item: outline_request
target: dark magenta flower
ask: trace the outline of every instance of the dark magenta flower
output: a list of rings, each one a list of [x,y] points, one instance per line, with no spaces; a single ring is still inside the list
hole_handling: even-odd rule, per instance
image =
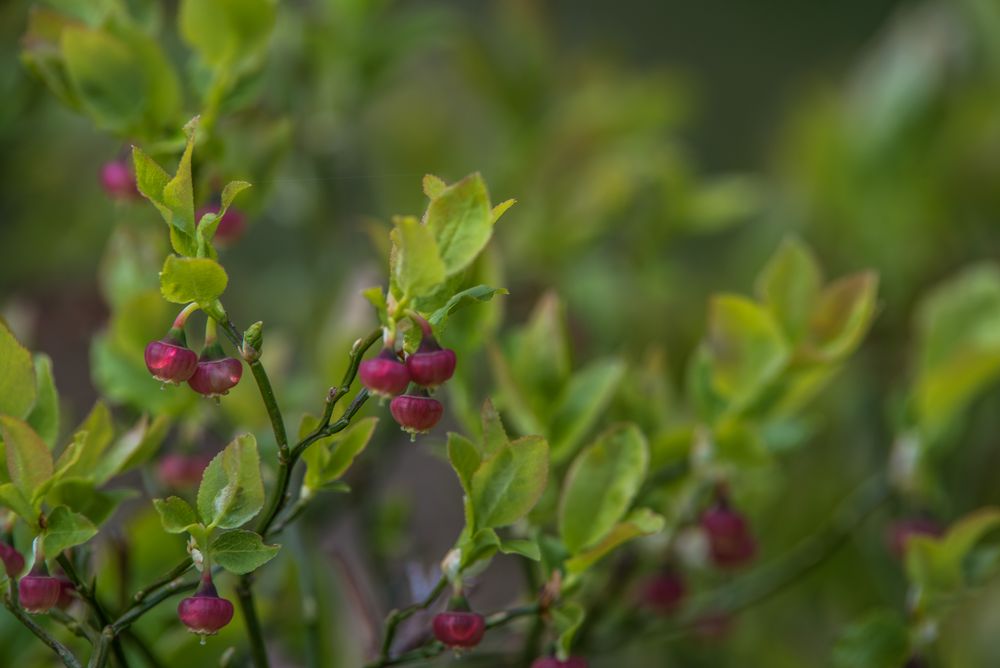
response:
[[[588,664],[587,660],[581,657],[569,657],[564,661],[554,657],[540,657],[533,662],[531,668],[588,668]]]
[[[483,616],[477,613],[465,611],[448,611],[436,615],[433,620],[433,629],[436,639],[449,647],[456,648],[469,648],[474,647],[480,643],[485,633],[485,620]]]
[[[241,361],[231,357],[226,357],[217,341],[211,341],[205,347],[197,363],[194,373],[188,380],[188,385],[195,391],[207,397],[217,397],[225,394],[239,383],[243,370]]]
[[[157,466],[157,473],[160,480],[166,487],[181,489],[197,486],[200,482],[204,471],[212,459],[208,455],[169,453],[160,459]]]
[[[62,586],[58,578],[34,572],[21,578],[18,584],[18,594],[21,605],[28,612],[32,614],[39,614],[47,612],[59,602]]]
[[[901,559],[905,556],[906,548],[911,539],[917,536],[939,537],[944,533],[944,527],[939,523],[929,518],[921,517],[915,517],[897,520],[891,523],[886,532],[886,541],[891,554],[895,557]]]
[[[15,578],[19,576],[23,570],[25,565],[24,557],[12,546],[4,542],[0,541],[0,559],[3,563],[7,576],[11,578]]]
[[[374,394],[387,397],[398,395],[406,389],[410,382],[410,374],[406,364],[400,361],[390,347],[384,347],[377,357],[361,362],[358,368],[358,373],[362,383],[366,387]]]
[[[107,195],[114,199],[122,200],[133,199],[139,196],[135,178],[131,169],[124,161],[118,160],[106,162],[102,167],[100,176],[101,184]]]
[[[219,596],[211,578],[210,572],[206,570],[202,577],[201,585],[193,596],[182,600],[178,605],[178,616],[182,623],[193,633],[203,636],[214,635],[231,621],[234,613],[234,608],[231,602]]]
[[[404,431],[414,434],[427,432],[437,424],[443,413],[443,405],[438,401],[428,396],[406,394],[395,397],[390,404],[390,411],[394,418]]]
[[[234,207],[229,207],[219,221],[218,225],[215,232],[214,239],[223,243],[229,243],[234,242],[240,238],[245,230],[246,222],[244,214]],[[203,207],[196,212],[196,220],[200,222],[202,216],[208,213],[215,213],[219,210],[217,206]]]
[[[433,337],[425,335],[417,351],[408,357],[406,361],[406,366],[413,382],[424,387],[435,387],[447,381],[453,376],[456,365],[456,356],[453,350],[441,348]]]
[[[194,374],[198,361],[197,355],[185,346],[183,340],[172,331],[167,336],[160,340],[150,342],[145,348],[145,361],[147,368],[153,377],[161,382],[176,384],[186,381]]]
[[[651,578],[644,584],[641,595],[642,601],[646,606],[659,614],[664,615],[670,614],[676,610],[686,595],[687,591],[684,581],[675,571],[668,569]]]
[[[718,567],[733,568],[741,566],[752,560],[756,553],[756,543],[745,517],[731,508],[724,501],[704,512],[701,517],[701,526],[708,538],[712,560]]]

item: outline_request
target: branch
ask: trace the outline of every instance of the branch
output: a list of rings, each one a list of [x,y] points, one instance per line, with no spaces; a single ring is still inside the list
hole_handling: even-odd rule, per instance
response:
[[[44,629],[32,620],[12,597],[10,593],[4,595],[4,604],[11,613],[27,628],[37,637],[57,654],[64,665],[68,668],[82,668],[81,664],[69,649],[49,635]],[[17,586],[11,581],[11,588]]]
[[[134,602],[132,607],[143,602],[144,599],[153,591],[162,587],[179,578],[192,568],[194,564],[191,558],[187,557],[170,571],[166,574],[143,589],[139,590],[133,597]]]
[[[93,612],[100,628],[106,627],[111,621],[110,617],[98,599],[96,594],[82,579],[77,572],[72,562],[64,553],[60,553],[56,560],[74,586],[79,595],[84,599]],[[128,664],[125,654],[120,642],[112,636],[111,640],[112,644],[111,648],[118,662],[122,668],[127,668]]]
[[[253,665],[257,668],[268,668],[269,662],[266,645],[255,606],[252,588],[252,574],[241,575],[236,591],[249,637],[251,654]]]
[[[387,661],[398,625],[402,622],[418,612],[429,608],[445,589],[448,583],[447,579],[442,575],[434,587],[422,601],[400,609],[392,610],[386,619],[379,655],[379,661]],[[393,665],[391,664],[379,664],[383,665]]]

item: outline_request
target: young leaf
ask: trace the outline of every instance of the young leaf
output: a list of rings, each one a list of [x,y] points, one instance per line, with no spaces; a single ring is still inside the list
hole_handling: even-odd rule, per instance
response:
[[[280,549],[280,545],[268,545],[264,544],[260,535],[251,531],[243,530],[236,530],[220,534],[212,543],[210,549],[210,554],[215,563],[232,573],[240,575],[252,572],[275,557]]]
[[[61,34],[61,48],[68,75],[78,93],[83,106],[99,126],[118,132],[125,132],[137,126],[142,116],[144,104],[143,92],[146,88],[145,74],[136,55],[127,43],[104,31],[79,27],[66,27]]]
[[[837,280],[828,286],[820,296],[809,323],[809,338],[812,347],[826,359],[839,360],[854,350],[867,332],[875,313],[878,277],[874,272],[864,272]]]
[[[160,517],[161,523],[165,531],[172,534],[186,533],[192,525],[198,524],[198,519],[193,508],[184,500],[176,496],[171,496],[165,499],[153,499],[154,506]]]
[[[424,194],[430,199],[433,199],[440,196],[447,189],[447,184],[440,178],[431,174],[426,174],[423,178],[422,182]]]
[[[27,416],[35,401],[36,395],[36,384],[35,373],[30,352],[19,343],[4,323],[0,320],[0,415],[8,415],[19,419]]]
[[[396,219],[394,228],[391,234],[394,243],[393,264],[393,275],[395,283],[403,296],[407,295],[413,298],[427,295],[445,279],[445,266],[442,261],[435,239],[430,229],[413,217],[402,217]]]
[[[442,326],[451,314],[462,307],[476,303],[482,303],[490,301],[494,296],[509,294],[507,290],[502,288],[493,288],[486,285],[480,284],[461,291],[452,296],[444,305],[433,312],[428,318],[429,323],[436,328]]]
[[[46,519],[46,527],[43,534],[43,549],[47,558],[54,558],[64,550],[85,543],[97,534],[97,529],[90,520],[82,515],[73,512],[65,506],[57,506],[48,515]]]
[[[32,499],[35,491],[49,480],[53,473],[53,463],[51,454],[47,446],[28,424],[10,416],[0,416],[0,431],[2,431],[6,454],[6,463],[10,479],[25,499]]]
[[[220,68],[232,68],[253,57],[265,43],[273,28],[276,16],[276,3],[272,0],[181,0],[178,18],[181,34],[187,44],[192,47],[207,64]]]
[[[510,525],[528,513],[541,496],[546,486],[548,473],[548,445],[542,437],[528,436],[510,443],[482,462],[479,468],[472,477],[470,495],[477,526],[481,528],[490,528]]]
[[[491,224],[495,224],[513,205],[517,203],[517,200],[513,199],[508,199],[491,208],[490,219]]]
[[[6,507],[15,513],[28,523],[33,528],[37,528],[39,514],[32,505],[29,499],[25,497],[16,485],[11,482],[0,484],[0,507]]]
[[[34,360],[36,379],[37,396],[33,407],[26,421],[50,448],[54,447],[59,434],[60,414],[59,399],[52,373],[52,363],[50,358],[43,354],[36,354]]]
[[[600,418],[610,402],[624,375],[625,365],[621,360],[612,358],[594,361],[582,369],[574,373],[556,401],[554,413],[550,422],[549,436],[552,443],[552,461],[560,462],[572,456],[580,442]]]
[[[430,203],[425,214],[424,221],[437,243],[445,274],[451,276],[468,266],[485,247],[492,233],[492,221],[488,195],[485,182],[479,174],[472,174],[440,192]]]
[[[197,497],[198,512],[203,522],[209,526],[226,529],[237,528],[254,517],[262,508],[264,501],[264,491],[260,473],[260,466],[256,440],[252,434],[244,434],[236,438],[218,455],[213,459],[205,470]]]
[[[77,475],[88,479],[98,467],[103,454],[114,438],[114,427],[109,409],[103,401],[98,401],[88,416],[75,432],[74,442],[80,445],[71,445],[76,451],[67,448],[60,456],[56,465],[63,475]]]
[[[783,328],[788,339],[794,342],[799,340],[806,331],[812,310],[817,302],[822,282],[822,275],[816,260],[809,248],[796,239],[786,239],[771,258],[758,277],[756,284],[757,293]]]
[[[499,550],[505,554],[516,554],[533,561],[539,561],[541,558],[541,552],[538,544],[535,540],[521,539],[501,539],[498,546]]]
[[[478,448],[472,441],[461,435],[453,432],[449,432],[446,449],[449,461],[458,478],[463,489],[468,495],[471,491],[473,476],[482,463],[482,456]]]
[[[228,277],[224,269],[215,261],[208,258],[184,258],[168,254],[160,275],[162,295],[168,301],[180,304],[195,302],[208,305],[222,295],[228,285]]]
[[[729,399],[732,406],[739,408],[753,399],[784,367],[789,357],[790,352],[782,334],[770,313],[750,300],[736,295],[722,295],[712,298],[709,309],[709,329],[707,343],[712,358],[713,386],[720,394]]]
[[[499,414],[491,400],[487,399],[484,403],[480,412],[483,436],[483,444],[482,453],[484,458],[491,458],[509,444],[509,439],[503,425]]]
[[[663,529],[665,521],[662,516],[646,508],[633,510],[624,520],[613,527],[600,542],[567,560],[566,567],[570,574],[580,574],[619,546],[635,538],[657,533]]]
[[[552,609],[552,616],[558,636],[556,643],[559,654],[563,656],[569,656],[574,636],[584,621],[585,615],[585,609],[579,604],[573,601],[565,601]]]
[[[64,505],[79,514],[84,516],[97,527],[107,521],[121,503],[138,495],[135,490],[125,488],[112,490],[98,490],[93,481],[75,477],[56,480],[44,499],[51,506]]]
[[[648,462],[648,447],[644,436],[635,425],[623,424],[611,428],[602,434],[574,460],[567,475],[559,508],[559,529],[564,542],[571,553],[577,553],[596,544],[608,534],[629,508],[645,476]]]
[[[898,614],[892,611],[880,610],[866,616],[863,620],[850,626],[837,641],[833,649],[832,660],[834,668],[898,668],[906,663],[910,650],[908,629]]]
[[[378,421],[377,417],[368,417],[353,424],[346,430],[312,445],[303,455],[307,468],[304,485],[311,489],[319,489],[328,487],[346,473],[355,459],[368,446]],[[303,421],[302,428],[310,431],[315,425],[315,418],[308,416]]]
[[[198,120],[196,116],[185,128],[189,138],[175,175],[171,177],[157,164],[137,147],[133,147],[133,154],[138,190],[155,205],[170,228],[170,237],[172,246],[176,252],[184,256],[196,256],[198,249],[195,226],[193,200],[193,189],[191,171],[191,160],[195,138],[194,130]]]

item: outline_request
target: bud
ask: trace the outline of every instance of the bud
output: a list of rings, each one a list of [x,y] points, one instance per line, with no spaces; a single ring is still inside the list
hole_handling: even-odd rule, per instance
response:
[[[263,323],[259,321],[252,324],[243,334],[243,340],[240,352],[244,360],[251,363],[259,359],[262,349],[262,335]]]
[[[710,552],[713,562],[718,566],[724,568],[734,568],[744,565],[752,560],[756,553],[756,542],[751,532],[746,519],[742,514],[730,508],[724,499],[715,506],[705,511],[701,518],[701,526],[708,538]]]

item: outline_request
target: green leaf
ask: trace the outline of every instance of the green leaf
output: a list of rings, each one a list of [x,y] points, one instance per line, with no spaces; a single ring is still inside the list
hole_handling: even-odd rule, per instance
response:
[[[641,508],[633,511],[621,522],[614,526],[599,543],[567,560],[566,565],[567,570],[571,575],[582,573],[609,553],[621,545],[635,538],[661,532],[666,522],[662,516],[646,508]]]
[[[378,422],[377,417],[369,417],[353,423],[350,427],[339,433],[312,445],[303,455],[307,468],[304,484],[311,489],[320,489],[335,481],[344,475],[357,457],[366,448],[372,437]]]
[[[37,396],[33,407],[26,421],[50,448],[54,447],[59,435],[60,415],[59,398],[52,374],[52,363],[50,358],[43,354],[36,354],[34,361],[36,380]]]
[[[133,160],[135,167],[138,188],[142,194],[154,204],[170,228],[170,237],[172,246],[177,253],[186,256],[195,256],[198,250],[195,227],[191,167],[191,161],[195,138],[194,127],[199,119],[195,118],[184,128],[188,133],[187,143],[175,175],[171,177],[157,164],[137,147],[133,147]]]
[[[822,283],[821,271],[815,258],[809,248],[796,239],[786,239],[768,262],[757,279],[756,292],[782,327],[787,338],[793,342],[800,340],[806,331],[812,311],[818,300]]]
[[[779,328],[770,313],[750,300],[736,295],[719,295],[710,301],[707,347],[712,361],[712,383],[715,390],[728,400],[735,411],[748,403],[783,370],[789,357],[790,351]]]
[[[573,455],[577,447],[600,418],[613,397],[625,373],[625,365],[621,360],[612,358],[595,361],[574,373],[556,401],[553,415],[550,421],[549,437],[552,443],[552,459],[556,462],[564,461]]]
[[[14,483],[9,482],[0,485],[0,506],[5,507],[17,514],[33,528],[37,528],[39,514],[32,505],[29,499],[25,497],[19,489]]]
[[[43,534],[43,549],[47,558],[54,558],[64,550],[85,543],[97,534],[97,529],[90,520],[80,514],[75,513],[65,506],[57,506],[48,515],[46,519],[46,527]]]
[[[139,125],[144,110],[146,79],[141,62],[126,42],[102,30],[70,26],[63,30],[61,36],[61,49],[69,76],[82,104],[99,126],[122,134]]]
[[[494,456],[509,444],[509,439],[499,414],[491,400],[487,399],[482,406],[480,413],[483,437],[482,455],[487,458]]]
[[[533,397],[542,397],[547,404],[560,391],[570,375],[571,365],[565,310],[563,303],[554,292],[546,292],[538,301],[526,326],[516,333],[511,342],[510,357],[511,372],[519,385],[530,392]]]
[[[466,268],[486,246],[492,234],[493,223],[486,185],[480,174],[472,174],[440,192],[430,203],[423,219],[436,241],[446,276],[450,276]]]
[[[945,535],[938,538],[927,536],[916,536],[908,541],[906,555],[906,571],[909,579],[916,587],[919,599],[916,604],[932,609],[947,602],[959,594],[966,584],[964,565],[975,545],[989,532],[1000,526],[1000,508],[988,507],[970,513],[952,526]]]
[[[505,554],[515,554],[526,558],[533,561],[540,561],[541,557],[541,552],[537,541],[526,539],[501,539],[498,546],[499,550]]]
[[[194,510],[187,502],[176,496],[171,496],[165,499],[153,499],[154,506],[160,517],[161,523],[165,531],[172,534],[188,533],[190,527],[199,523]]]
[[[423,177],[422,184],[424,193],[428,198],[433,199],[440,196],[447,189],[447,183],[435,175],[427,174]]]
[[[457,475],[464,491],[470,494],[472,477],[481,464],[481,457],[478,449],[470,440],[456,433],[448,433],[447,448],[448,459]]]
[[[114,438],[114,427],[109,409],[103,401],[98,401],[88,416],[75,432],[74,441],[80,444],[71,447],[79,449],[75,452],[68,447],[61,454],[55,466],[66,475],[77,475],[88,479],[98,469],[103,455]],[[68,462],[71,457],[73,462]]]
[[[834,668],[898,668],[906,662],[910,652],[908,629],[897,613],[885,609],[868,614],[863,620],[850,626],[836,642],[832,656]]]
[[[809,327],[809,341],[812,348],[826,360],[840,360],[856,349],[867,332],[875,314],[878,280],[877,273],[863,272],[839,279],[831,284],[822,292],[811,316]]]
[[[991,263],[970,267],[934,289],[919,305],[917,311],[918,347],[918,367],[914,393],[921,428],[927,438],[933,439],[942,428],[947,425],[981,392],[1000,377],[1000,269]]]
[[[256,440],[252,434],[244,434],[236,438],[218,455],[211,462],[206,469],[197,496],[197,508],[202,521],[210,527],[217,527],[225,529],[237,528],[257,515],[264,503],[264,490],[260,472],[260,466]]]
[[[0,415],[7,415],[17,418],[25,418],[28,414],[36,400],[36,383],[35,372],[30,352],[20,344],[4,323],[0,320]]]
[[[472,304],[489,302],[494,296],[510,294],[507,290],[502,288],[494,288],[480,284],[461,291],[452,296],[444,305],[433,312],[428,318],[429,323],[436,328],[442,326],[450,315],[461,308]]]
[[[84,516],[96,526],[100,526],[109,519],[119,505],[125,501],[135,497],[138,493],[133,489],[98,490],[93,481],[81,478],[74,477],[57,480],[45,496],[45,500],[50,506],[63,505]]]
[[[381,286],[375,286],[362,291],[363,296],[375,309],[380,323],[383,325],[388,325],[388,307],[384,290]]]
[[[225,186],[222,193],[220,206],[216,211],[207,213],[202,216],[196,227],[196,235],[199,247],[198,252],[199,257],[215,258],[215,252],[211,248],[211,243],[216,233],[219,223],[226,213],[237,195],[252,186],[248,181],[232,181]]]
[[[586,548],[594,546],[608,534],[629,508],[644,479],[648,463],[648,448],[645,437],[635,425],[621,424],[613,427],[602,434],[575,459],[569,470],[563,489],[559,510],[559,528],[562,539],[571,553],[577,553]]]
[[[517,200],[513,199],[508,199],[491,208],[490,217],[491,224],[495,224],[513,205],[517,203]]]
[[[27,423],[9,416],[0,416],[0,426],[5,446],[7,467],[10,479],[25,499],[31,499],[36,490],[49,480],[53,473],[53,463],[52,456],[47,446]]]
[[[551,612],[557,635],[556,647],[559,655],[565,657],[569,655],[572,647],[573,638],[583,622],[586,614],[582,605],[573,601],[566,601],[553,608]]]
[[[430,229],[412,217],[400,217],[395,220],[395,226],[391,234],[393,242],[392,264],[394,281],[400,292],[399,296],[420,297],[430,294],[436,286],[445,280],[445,266],[442,261],[435,239]]]
[[[260,535],[251,531],[237,530],[221,534],[211,543],[210,552],[212,560],[221,567],[232,573],[240,575],[252,572],[275,557],[280,549],[280,545],[265,545]]]
[[[548,444],[542,437],[528,436],[509,443],[483,461],[472,477],[470,495],[477,527],[484,528],[498,527],[512,524],[529,512],[541,496],[547,483],[548,471]]]
[[[229,68],[256,55],[265,44],[274,26],[276,15],[276,6],[272,0],[181,0],[179,15],[180,32],[186,43],[193,48],[206,63],[219,68]]]
[[[94,470],[92,477],[98,484],[102,484],[117,475],[149,460],[155,453],[165,438],[170,426],[170,419],[161,415],[151,422],[144,416],[131,430],[120,436],[101,458]]]
[[[180,304],[195,302],[202,304],[210,304],[220,297],[227,287],[228,277],[224,269],[215,261],[208,258],[185,258],[174,255],[168,255],[160,275],[162,295],[168,301]]]

